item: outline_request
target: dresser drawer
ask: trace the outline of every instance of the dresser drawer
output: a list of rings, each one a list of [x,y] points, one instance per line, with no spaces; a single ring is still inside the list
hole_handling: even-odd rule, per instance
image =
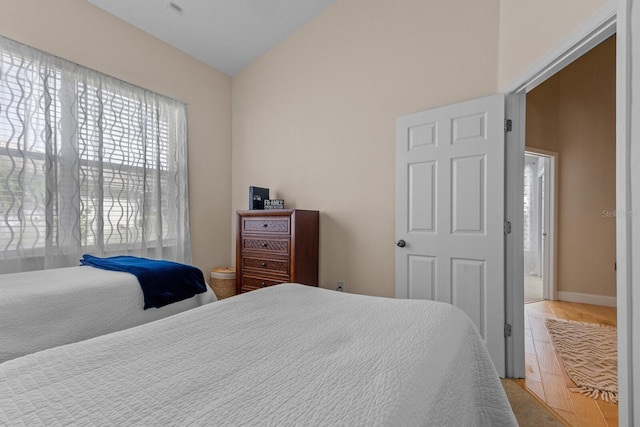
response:
[[[290,235],[290,217],[282,218],[259,218],[242,218],[242,232],[255,233],[269,233]]]
[[[288,255],[290,243],[289,239],[263,239],[259,238],[243,237],[242,240],[242,250],[248,250],[267,251],[275,254],[279,254]]]
[[[246,275],[242,275],[242,280],[240,292],[247,292],[266,287],[288,282],[288,279],[277,280],[271,279],[265,279]]]
[[[282,274],[288,274],[290,265],[288,259],[271,259],[252,257],[242,257],[242,269],[249,269],[258,270],[266,272],[270,272]]]

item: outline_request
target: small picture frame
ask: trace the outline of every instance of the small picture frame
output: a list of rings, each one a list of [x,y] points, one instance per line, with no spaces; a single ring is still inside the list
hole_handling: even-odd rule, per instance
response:
[[[269,199],[269,189],[260,187],[250,186],[249,189],[249,210],[260,210],[264,209],[264,201]]]
[[[265,200],[264,201],[264,208],[265,210],[284,209],[284,200],[280,199],[267,199]]]

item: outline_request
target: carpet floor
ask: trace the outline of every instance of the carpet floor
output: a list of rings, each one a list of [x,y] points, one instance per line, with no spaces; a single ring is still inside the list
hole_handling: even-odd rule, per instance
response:
[[[503,378],[502,383],[517,420],[520,427],[536,427],[547,426],[552,427],[559,426],[561,427],[565,425],[548,410],[544,407],[541,402],[515,382],[515,381]]]

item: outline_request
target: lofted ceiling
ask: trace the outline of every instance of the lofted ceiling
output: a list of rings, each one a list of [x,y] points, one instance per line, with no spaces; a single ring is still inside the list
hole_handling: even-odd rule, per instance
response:
[[[91,3],[150,34],[170,45],[229,75],[233,75],[306,23],[336,0],[87,0]]]

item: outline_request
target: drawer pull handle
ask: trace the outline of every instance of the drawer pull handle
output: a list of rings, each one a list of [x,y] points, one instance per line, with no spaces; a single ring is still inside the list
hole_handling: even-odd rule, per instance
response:
[[[261,287],[265,287],[266,285],[267,284],[263,281],[262,283],[261,281]]]
[[[263,268],[266,268],[267,267],[267,263],[266,262],[262,262],[262,264],[261,264]]]
[[[263,228],[267,228],[268,227],[268,223],[264,223],[263,226]]]
[[[268,246],[268,244],[267,243],[263,243],[262,246],[263,248],[267,248]]]

